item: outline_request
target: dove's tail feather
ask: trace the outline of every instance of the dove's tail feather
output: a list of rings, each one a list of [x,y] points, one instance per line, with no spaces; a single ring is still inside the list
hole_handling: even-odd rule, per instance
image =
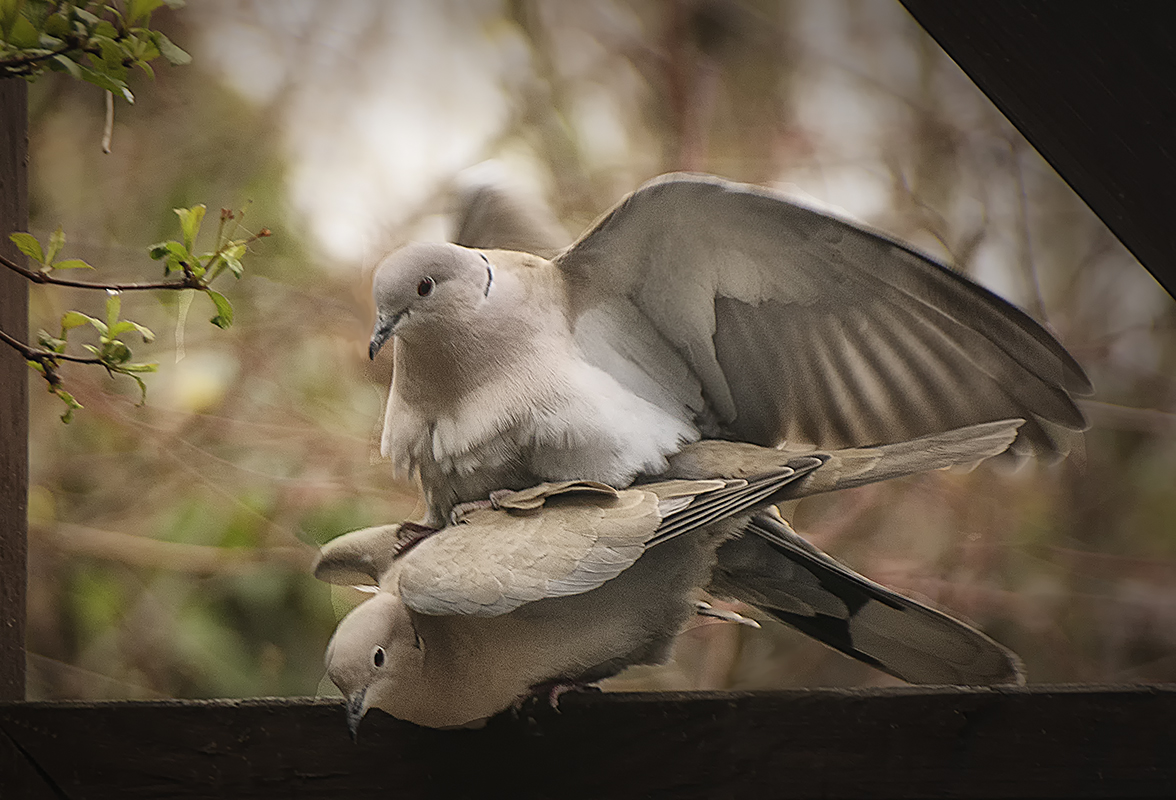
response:
[[[756,606],[781,621],[836,650],[911,683],[971,685],[1023,684],[1026,678],[1019,657],[972,626],[872,582],[829,557],[795,533],[781,517],[765,511],[752,518],[742,537],[725,542],[719,550],[714,588]]]
[[[806,480],[785,489],[781,496],[791,499],[818,493],[851,488],[947,467],[976,464],[985,459],[1005,452],[1016,438],[1019,429],[1025,422],[1021,419],[1010,419],[967,426],[902,442],[873,447],[833,451],[826,466],[812,473]]]

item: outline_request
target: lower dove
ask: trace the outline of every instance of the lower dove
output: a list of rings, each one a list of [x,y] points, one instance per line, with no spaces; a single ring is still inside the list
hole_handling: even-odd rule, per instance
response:
[[[631,665],[664,662],[674,639],[698,608],[698,589],[741,600],[844,653],[913,683],[1010,684],[1024,680],[1017,656],[972,627],[866,579],[807,543],[770,506],[817,493],[979,460],[1005,451],[1022,422],[1008,419],[882,447],[800,453],[736,443],[703,442],[687,445],[668,461],[666,473],[678,477],[621,490],[584,480],[552,483],[495,495],[493,505],[460,512],[457,522],[420,540],[405,538],[400,524],[371,528],[340,536],[323,547],[314,574],[334,584],[376,583],[377,592],[342,619],[326,653],[328,675],[344,693],[352,734],[371,707],[429,727],[455,727],[479,722],[543,687],[597,682]]]

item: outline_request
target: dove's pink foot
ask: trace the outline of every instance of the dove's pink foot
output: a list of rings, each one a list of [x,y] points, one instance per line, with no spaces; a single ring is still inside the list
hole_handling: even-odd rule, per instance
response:
[[[460,521],[462,517],[472,512],[480,510],[491,510],[498,509],[501,498],[507,495],[512,494],[514,490],[506,489],[493,490],[489,495],[488,499],[463,502],[455,505],[450,513],[450,521],[452,525]]]
[[[599,688],[590,684],[567,680],[557,680],[537,684],[531,687],[528,693],[517,698],[512,707],[513,713],[517,716],[529,700],[545,699],[549,707],[559,713],[559,700],[565,693],[587,691],[600,692]]]

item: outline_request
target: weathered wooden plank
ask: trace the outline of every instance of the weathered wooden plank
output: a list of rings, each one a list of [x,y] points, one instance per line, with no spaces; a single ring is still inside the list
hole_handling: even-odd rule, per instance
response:
[[[22,356],[6,345],[0,343],[0,700],[22,700],[25,692],[25,596],[27,548],[28,414],[28,368]],[[0,80],[0,251],[9,258],[23,262],[24,257],[8,239],[10,232],[27,229],[27,83],[18,79]],[[0,329],[22,341],[27,341],[28,324],[27,281],[15,273],[0,266]]]
[[[1176,208],[1176,149],[1173,145],[1176,116],[1176,8],[1172,3],[1105,2],[1095,3],[1049,2],[1042,0],[990,0],[978,3],[946,3],[935,0],[900,0],[904,6],[1170,293],[1176,293],[1176,228],[1171,221],[1171,209]]]
[[[340,703],[326,700],[3,704],[0,713],[0,785],[20,788],[19,796],[55,798],[262,797],[515,797],[703,798],[726,797],[1159,797],[1176,795],[1176,686],[1172,687],[1048,687],[1028,689],[953,689],[823,690],[758,693],[568,695],[557,714],[545,708],[524,719],[498,718],[479,731],[430,731],[375,713],[365,721],[357,744],[349,740]]]

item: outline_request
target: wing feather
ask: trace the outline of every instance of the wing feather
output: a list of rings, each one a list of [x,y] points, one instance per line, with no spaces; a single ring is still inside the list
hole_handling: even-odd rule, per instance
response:
[[[554,261],[567,279],[577,339],[595,364],[616,376],[618,357],[629,372],[626,385],[654,383],[662,394],[646,388],[642,396],[678,414],[693,412],[701,429],[713,424],[718,434],[767,446],[798,438],[821,447],[845,447],[904,440],[946,429],[1012,417],[1024,418],[1021,447],[1045,454],[1065,453],[1070,435],[1086,425],[1071,396],[1091,391],[1082,369],[1049,332],[1020,310],[957,273],[887,237],[790,202],[771,192],[710,177],[677,175],[654,180],[631,195]],[[706,408],[696,409],[699,389]]]

